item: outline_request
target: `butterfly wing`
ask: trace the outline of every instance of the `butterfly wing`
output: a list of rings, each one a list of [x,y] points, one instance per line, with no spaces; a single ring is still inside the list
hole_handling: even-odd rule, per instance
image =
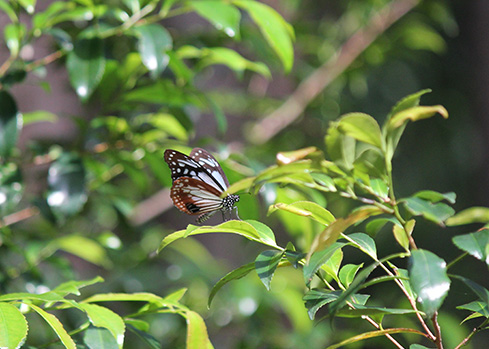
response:
[[[219,182],[220,185],[225,189],[229,188],[229,182],[225,174],[217,160],[208,152],[204,149],[200,148],[194,148],[191,152],[189,156],[193,159],[209,172],[210,175]]]
[[[170,195],[175,206],[181,211],[190,215],[203,214],[210,212],[216,211],[222,208],[223,200],[220,196],[220,192],[212,186],[198,179],[187,177],[181,177],[174,181]]]
[[[204,151],[211,158],[202,156],[196,158],[200,160],[198,162],[191,157],[177,151],[171,149],[167,149],[164,154],[164,157],[171,170],[172,179],[175,183],[177,179],[185,177],[191,178],[202,181],[213,187],[221,194],[229,185],[226,178],[224,181],[225,176],[216,160],[208,153],[205,150],[198,148],[193,149],[201,150],[202,155]],[[213,172],[201,164],[208,166],[213,165],[214,169],[216,164],[221,172],[216,170]],[[218,174],[217,178],[212,177],[214,173]]]

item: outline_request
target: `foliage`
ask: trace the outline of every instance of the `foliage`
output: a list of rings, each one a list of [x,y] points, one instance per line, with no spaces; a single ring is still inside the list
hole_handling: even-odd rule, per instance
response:
[[[488,326],[489,292],[468,274],[456,275],[451,271],[471,256],[488,264],[488,230],[455,235],[451,242],[464,254],[447,264],[447,256],[418,242],[430,224],[453,226],[488,222],[488,208],[475,207],[454,214],[455,194],[425,190],[401,197],[396,189],[410,185],[406,179],[397,181],[394,172],[396,151],[407,124],[438,115],[449,117],[445,107],[419,105],[424,89],[397,102],[382,123],[365,113],[349,113],[338,118],[340,110],[353,110],[363,100],[370,114],[377,115],[396,97],[418,89],[409,78],[419,66],[419,52],[442,53],[447,49],[437,27],[453,30],[454,25],[443,3],[420,3],[418,15],[407,18],[389,32],[368,25],[379,21],[399,4],[414,7],[416,1],[355,1],[342,3],[289,0],[280,5],[280,13],[261,0],[177,0],[53,1],[48,4],[34,0],[0,1],[7,57],[0,69],[0,347],[78,347],[82,348],[159,347],[226,347],[227,333],[232,333],[235,347],[296,347],[306,342],[313,347],[338,347],[365,340],[441,347],[443,337],[460,328],[459,347]],[[201,146],[214,146],[232,183],[229,193],[248,191],[251,195],[241,195],[240,219],[207,226],[191,225],[173,232],[172,221],[182,218],[173,211],[157,221],[150,220],[168,208],[169,170],[162,160],[166,147],[188,152],[200,131],[197,119],[207,115],[213,117],[217,137],[200,139]],[[227,115],[261,116],[278,106],[279,100],[241,86],[272,86],[283,82],[275,76],[288,72],[290,80],[304,81],[312,68],[324,64],[339,76],[317,100],[307,95],[307,119],[274,136],[260,138],[260,119],[245,137],[256,145],[245,144],[243,154],[231,154],[236,127],[228,127]],[[57,78],[53,65],[67,73],[70,86],[89,115],[58,115],[50,110],[25,111],[18,86],[35,85],[49,94],[49,82]],[[242,265],[231,269],[191,237],[219,233],[219,246],[232,233],[252,242],[238,246]],[[336,68],[334,59],[363,26],[382,37],[366,48],[353,67]],[[72,119],[77,136],[67,140],[22,140],[21,132],[31,126],[42,125],[56,129],[57,122]],[[367,78],[391,59],[408,71],[402,84],[391,90],[392,82]],[[472,301],[449,310],[454,280],[475,295]],[[210,88],[206,79],[220,80],[222,71],[230,71],[238,88]],[[463,323],[444,327],[444,310],[469,312]],[[49,41],[47,56],[29,56],[29,51]],[[334,330],[324,318],[346,317],[347,323]],[[468,322],[480,321],[469,333],[464,333]],[[381,97],[367,92],[382,91]]]

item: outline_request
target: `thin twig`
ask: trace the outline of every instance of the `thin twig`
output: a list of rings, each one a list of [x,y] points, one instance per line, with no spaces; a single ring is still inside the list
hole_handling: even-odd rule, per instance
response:
[[[254,126],[250,134],[252,138],[251,140],[258,144],[265,143],[279,132],[297,119],[302,113],[310,102],[334,80],[348,68],[360,54],[366,50],[374,40],[387,30],[390,26],[396,22],[418,4],[419,0],[397,0],[390,3],[375,15],[365,27],[354,34],[341,48],[338,55],[326,62],[301,83],[291,96],[277,109]]]
[[[27,219],[39,214],[40,210],[36,207],[29,207],[24,209],[6,216],[1,219],[0,220],[0,228],[2,228]]]
[[[443,349],[442,339],[441,335],[441,331],[437,318],[438,313],[436,311],[432,318],[431,318],[435,332],[436,339],[435,340],[435,345],[436,345],[438,349]]]

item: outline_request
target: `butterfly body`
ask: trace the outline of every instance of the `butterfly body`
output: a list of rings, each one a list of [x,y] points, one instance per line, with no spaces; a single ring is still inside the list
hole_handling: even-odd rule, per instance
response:
[[[216,212],[220,211],[224,214],[231,211],[239,200],[239,196],[234,194],[228,194],[223,197],[223,194],[229,186],[229,182],[218,162],[212,155],[205,150],[200,148],[194,148],[189,156],[171,149],[165,151],[164,158],[171,170],[171,174],[173,182],[170,195],[175,206],[181,211],[191,215],[199,215],[197,220],[200,224]]]

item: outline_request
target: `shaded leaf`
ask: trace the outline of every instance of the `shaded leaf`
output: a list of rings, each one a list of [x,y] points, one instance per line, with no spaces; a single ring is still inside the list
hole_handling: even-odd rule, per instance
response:
[[[417,295],[417,299],[427,315],[430,319],[439,308],[443,302],[447,294],[450,287],[450,280],[446,273],[446,262],[431,252],[419,249],[412,252],[409,262],[409,275],[410,283],[414,291]]]
[[[214,297],[221,288],[226,284],[233,280],[239,279],[245,276],[249,273],[255,269],[255,263],[253,262],[242,266],[230,272],[220,279],[213,287],[209,295],[208,302],[208,306],[209,308]]]
[[[424,190],[418,192],[413,195],[416,197],[418,197],[427,201],[434,203],[444,200],[448,201],[450,204],[454,204],[456,200],[456,195],[454,192],[442,193],[430,190]]]
[[[384,315],[397,315],[416,314],[417,311],[410,309],[389,308],[370,306],[366,306],[358,304],[355,304],[355,309],[349,308],[345,308],[338,311],[335,315],[339,317],[345,317],[350,318],[367,316]]]
[[[438,224],[443,226],[445,221],[456,212],[449,206],[443,203],[436,203],[434,204],[418,197],[410,197],[402,200],[407,209],[414,215],[421,215],[425,218]]]
[[[375,260],[377,259],[377,254],[375,241],[369,236],[367,234],[361,233],[352,233],[354,234],[349,234],[345,237],[348,241],[352,242],[352,245],[358,248],[371,257]]]
[[[215,48],[208,48],[202,49],[202,56],[201,65],[204,66],[218,64],[222,64],[239,73],[243,72],[247,69],[253,71],[262,75],[268,78],[271,78],[271,74],[267,66],[260,62],[253,62],[244,58],[237,52],[233,50],[227,48],[221,47]]]
[[[305,303],[305,306],[308,310],[308,314],[311,320],[313,320],[318,310],[325,305],[331,303],[339,298],[342,292],[343,291],[338,290],[332,291],[314,290],[310,290],[304,295],[303,299]],[[369,295],[364,295],[358,294],[353,296],[351,300],[354,304],[359,305],[365,304],[369,297]]]
[[[129,330],[142,340],[145,344],[146,343],[149,348],[155,349],[159,349],[162,347],[160,342],[154,337],[145,331],[143,331],[130,324],[128,324],[126,319],[127,329]]]
[[[475,312],[487,318],[489,318],[489,304],[486,303],[481,301],[474,301],[463,305],[457,306],[457,309],[467,310]]]
[[[97,327],[91,326],[85,330],[84,335],[84,343],[91,349],[118,349],[119,347],[116,340],[112,334],[108,329],[101,327]]]
[[[28,330],[28,325],[24,316],[18,308],[11,304],[3,302],[0,302],[0,348],[19,348],[25,340]]]
[[[166,52],[172,49],[173,44],[172,39],[168,31],[163,26],[153,23],[135,27],[133,29],[139,38],[138,45],[138,50],[141,56],[142,61],[151,73],[151,77],[155,79],[165,70],[169,62],[169,57]]]
[[[94,278],[89,280],[87,280],[77,281],[73,280],[62,283],[52,290],[52,292],[58,293],[64,296],[69,294],[80,295],[79,289],[88,286],[104,281],[102,277],[98,276]]]
[[[469,279],[458,275],[451,275],[452,278],[455,278],[460,280],[466,284],[479,298],[483,303],[484,307],[489,306],[489,291],[485,288],[484,287]]]
[[[80,308],[86,312],[89,319],[92,324],[97,327],[101,327],[109,330],[116,342],[119,348],[122,348],[124,340],[125,325],[121,317],[110,309],[94,304],[80,303]]]
[[[313,253],[306,265],[304,266],[303,271],[305,282],[308,287],[318,269],[331,258],[337,249],[341,248],[346,244],[342,243],[335,242],[330,246],[320,251]]]
[[[59,238],[53,241],[53,244],[58,248],[81,258],[96,265],[106,267],[110,267],[112,264],[111,260],[108,257],[106,251],[98,242],[79,235],[70,235]]]
[[[358,265],[352,264],[347,264],[343,266],[340,270],[338,275],[341,282],[347,289],[352,282],[355,276],[360,268],[363,267],[363,263]]]
[[[294,268],[298,268],[301,260],[302,260],[307,256],[305,255],[307,254],[296,251],[286,250],[285,252],[285,256],[290,263],[291,263]]]
[[[8,92],[4,90],[0,90],[0,158],[5,158],[9,156],[16,144],[19,132],[22,126],[22,115],[18,111],[16,102]]]
[[[255,269],[260,279],[267,289],[270,290],[270,286],[272,278],[277,267],[283,255],[283,251],[271,250],[266,250],[259,254],[255,260]]]
[[[66,64],[69,76],[70,82],[79,97],[84,101],[89,98],[101,80],[104,73],[105,67],[104,48],[103,41],[98,38],[94,37],[89,39],[80,39],[74,42],[74,50],[68,53]]]
[[[456,236],[452,238],[453,243],[459,248],[467,252],[476,258],[484,262],[489,265],[489,229],[486,228],[474,233]]]

